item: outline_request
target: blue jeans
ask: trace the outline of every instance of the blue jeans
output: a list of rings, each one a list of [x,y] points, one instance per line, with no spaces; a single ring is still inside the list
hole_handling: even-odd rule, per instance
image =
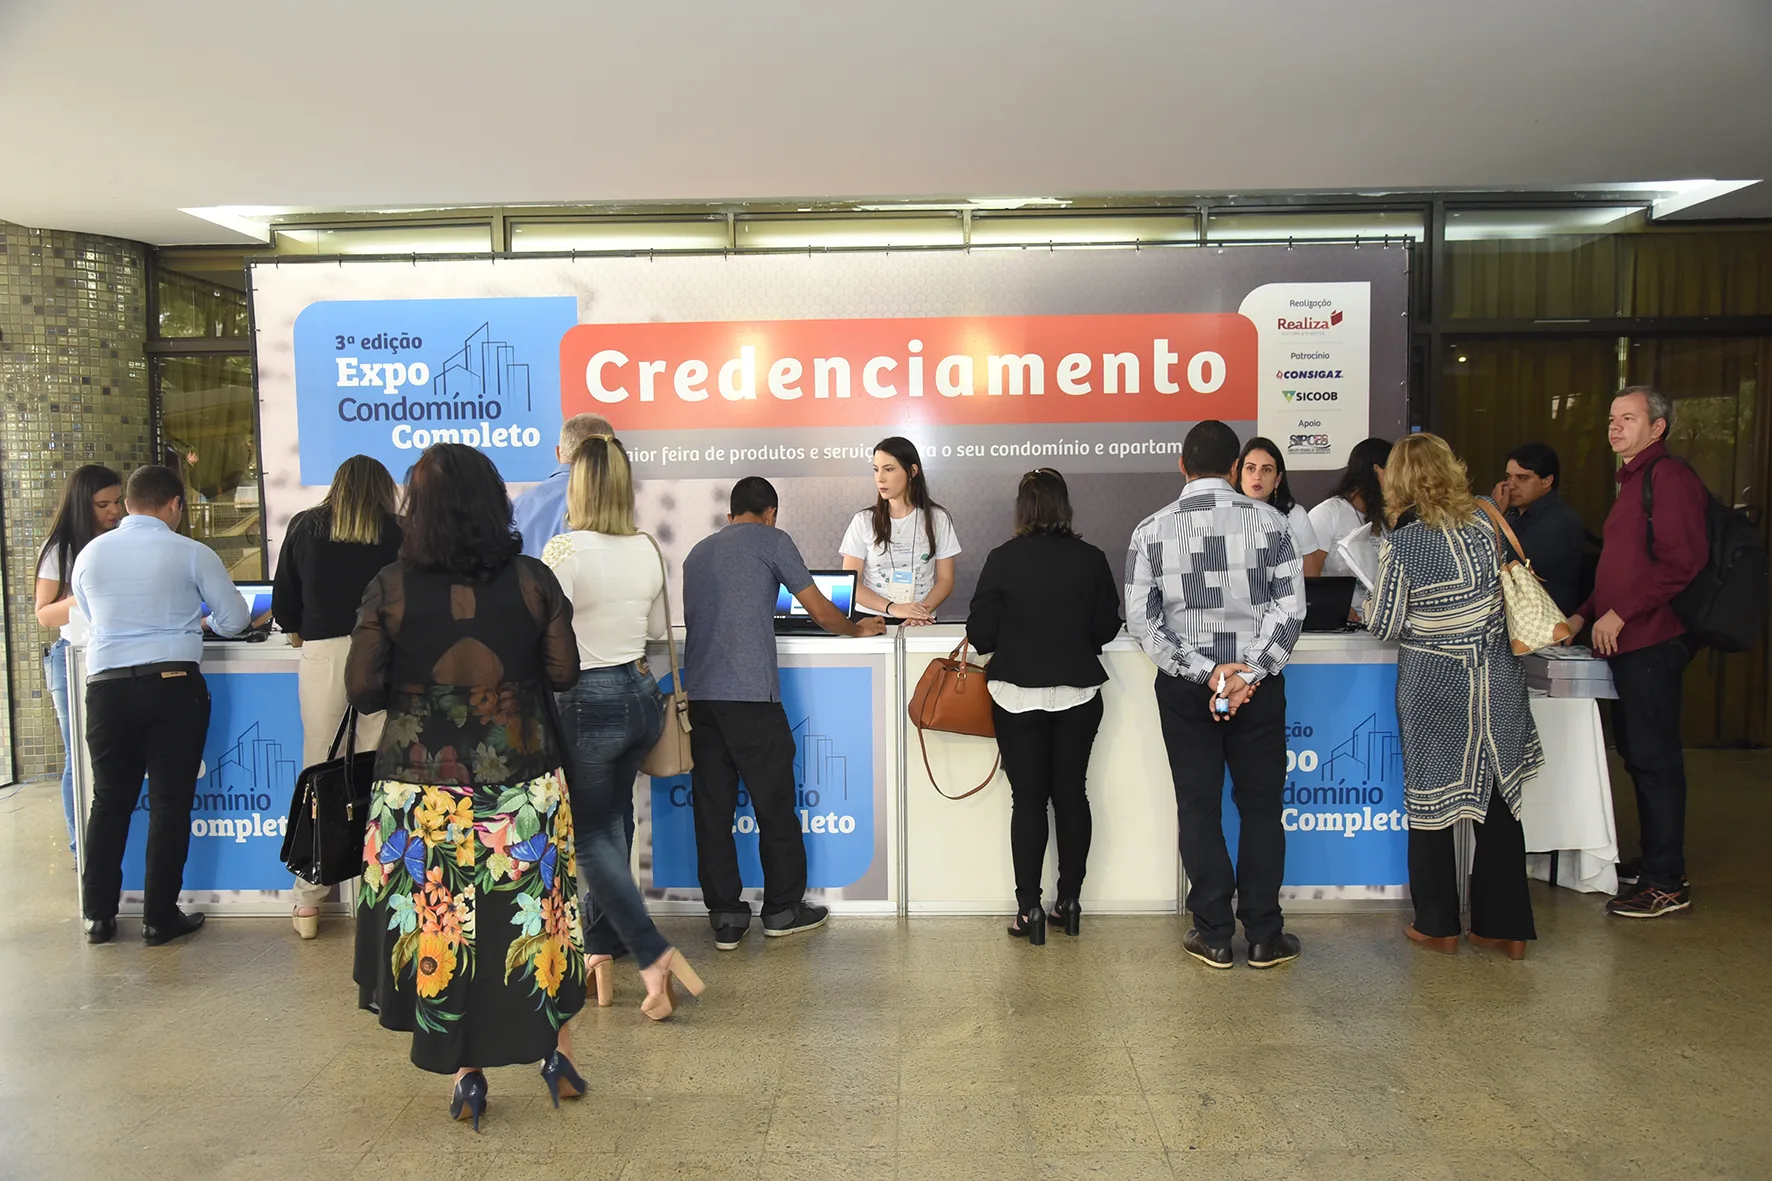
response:
[[[670,946],[648,915],[629,868],[633,833],[633,787],[644,757],[662,733],[665,701],[643,660],[624,665],[583,671],[575,687],[558,696],[563,736],[570,760],[569,797],[574,816],[577,861],[584,900],[584,948],[590,955],[616,955],[626,948],[642,967],[656,962]]]
[[[69,694],[67,656],[70,645],[67,640],[58,638],[46,651],[43,662],[45,684],[50,694],[58,723],[64,751],[64,766],[61,778],[61,793],[70,851],[74,851],[76,836],[75,799],[72,763],[76,757],[73,751],[70,731]]]

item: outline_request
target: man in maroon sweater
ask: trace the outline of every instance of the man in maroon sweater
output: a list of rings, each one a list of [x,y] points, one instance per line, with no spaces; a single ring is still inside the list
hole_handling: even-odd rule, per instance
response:
[[[1705,515],[1708,494],[1700,478],[1684,463],[1669,457],[1664,441],[1671,419],[1671,401],[1650,387],[1634,386],[1622,390],[1611,404],[1609,442],[1624,463],[1616,475],[1620,492],[1604,524],[1602,551],[1593,594],[1569,620],[1577,633],[1591,620],[1593,649],[1608,659],[1618,695],[1613,708],[1615,740],[1635,787],[1641,831],[1641,865],[1620,865],[1621,890],[1607,910],[1621,917],[1656,918],[1690,906],[1683,851],[1687,791],[1681,737],[1682,675],[1694,652],[1671,602],[1707,564],[1708,550]],[[1652,479],[1654,546],[1651,554],[1642,499],[1644,478]]]

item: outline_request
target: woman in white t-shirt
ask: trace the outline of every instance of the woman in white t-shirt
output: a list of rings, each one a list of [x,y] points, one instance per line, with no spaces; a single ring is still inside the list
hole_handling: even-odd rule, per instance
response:
[[[1356,445],[1330,497],[1311,509],[1310,520],[1328,556],[1322,571],[1325,576],[1358,577],[1356,570],[1337,549],[1339,542],[1364,527],[1367,533],[1357,544],[1369,544],[1372,552],[1368,569],[1376,571],[1376,557],[1384,509],[1382,477],[1392,444],[1382,439],[1369,438]]]
[[[879,442],[873,456],[873,472],[878,495],[875,505],[854,515],[840,545],[844,569],[859,571],[857,598],[861,610],[912,625],[933,624],[937,610],[951,593],[955,582],[954,559],[961,551],[950,513],[930,498],[917,447],[907,439],[893,436]]]
[[[628,460],[620,440],[599,434],[582,442],[574,456],[566,495],[567,532],[549,539],[541,554],[570,602],[581,671],[577,685],[557,696],[562,735],[571,762],[568,791],[575,824],[577,866],[586,906],[582,926],[587,965],[595,981],[599,1006],[612,1005],[613,958],[626,949],[639,966],[648,993],[640,1009],[655,1021],[673,1013],[672,977],[699,996],[703,983],[650,919],[630,871],[634,826],[633,791],[643,760],[663,732],[666,704],[646,659],[647,640],[670,640],[667,624],[667,588],[662,555],[651,538],[635,529],[633,484]]]
[[[1307,511],[1295,502],[1286,478],[1285,462],[1279,448],[1271,440],[1258,436],[1249,440],[1242,449],[1236,475],[1237,490],[1250,498],[1267,502],[1286,516],[1294,549],[1302,560],[1305,578],[1320,576],[1325,563],[1325,547],[1315,530]]]
[[[65,755],[61,789],[70,847],[73,851],[76,832],[72,766],[75,757],[70,729],[67,655],[70,644],[86,642],[85,621],[78,616],[72,593],[72,576],[76,558],[90,540],[116,527],[125,511],[122,478],[109,467],[93,464],[79,467],[68,480],[48,536],[39,551],[34,595],[36,616],[42,627],[59,629],[58,637],[43,656],[44,677],[58,721]]]

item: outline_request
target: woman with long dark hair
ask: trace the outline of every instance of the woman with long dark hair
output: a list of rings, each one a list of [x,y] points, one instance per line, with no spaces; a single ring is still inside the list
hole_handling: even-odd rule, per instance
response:
[[[844,569],[858,571],[857,601],[862,610],[913,626],[934,623],[936,611],[951,593],[954,585],[954,558],[962,551],[949,512],[930,497],[919,452],[911,440],[895,436],[879,441],[872,459],[877,498],[872,507],[854,515],[840,545]]]
[[[1108,679],[1098,655],[1121,627],[1119,588],[1105,554],[1076,535],[1066,482],[1058,471],[1042,467],[1021,477],[1015,504],[1015,536],[988,554],[969,611],[966,633],[980,653],[994,653],[986,674],[998,744],[1012,792],[1011,844],[1018,912],[1008,934],[1043,944],[1048,920],[1071,936],[1080,933],[1080,896],[1092,834],[1092,817],[1086,793],[1086,775],[1092,746],[1104,713],[1099,688]],[[1049,916],[1041,907],[1042,874],[1047,844],[1049,803],[1057,829],[1058,861],[1057,899]]]
[[[641,1010],[652,1020],[666,1020],[674,1011],[673,980],[681,981],[694,996],[703,992],[701,979],[654,925],[631,874],[634,785],[644,759],[663,731],[666,706],[645,654],[649,638],[673,642],[666,628],[668,591],[662,555],[651,538],[635,529],[632,471],[620,439],[594,435],[579,445],[572,463],[566,499],[568,531],[549,540],[541,554],[570,601],[580,669],[578,685],[558,697],[564,739],[573,762],[570,789],[577,829],[577,851],[586,920],[584,938],[599,1007],[613,1004],[613,958],[625,950],[633,953],[647,990]]]
[[[405,528],[399,559],[371,580],[359,611],[346,668],[348,700],[364,713],[386,710],[367,825],[354,972],[361,1007],[377,1013],[383,1027],[411,1033],[414,1065],[456,1077],[449,1113],[478,1124],[487,1102],[486,1067],[543,1060],[542,1075],[554,1100],[583,1094],[583,1081],[572,1064],[568,1021],[583,1005],[586,990],[571,812],[549,692],[570,689],[580,676],[570,605],[548,567],[523,555],[504,482],[490,460],[474,447],[446,442],[426,450],[408,475]]]
[[[1238,491],[1253,499],[1267,502],[1286,516],[1294,549],[1301,557],[1306,578],[1315,577],[1321,574],[1326,558],[1325,548],[1312,525],[1308,512],[1295,501],[1286,478],[1286,466],[1281,450],[1269,439],[1256,435],[1245,444],[1240,455],[1234,479]]]
[[[1327,556],[1321,571],[1326,576],[1355,577],[1356,570],[1338,550],[1338,543],[1364,527],[1369,535],[1360,544],[1370,544],[1375,568],[1378,539],[1384,527],[1383,473],[1393,444],[1380,438],[1368,438],[1356,445],[1330,496],[1310,510],[1310,521]]]
[[[378,460],[359,454],[339,465],[326,498],[315,508],[294,514],[279,552],[272,599],[273,616],[299,652],[298,693],[303,735],[303,767],[323,762],[347,709],[344,670],[357,610],[370,579],[398,557],[403,535],[395,513],[396,489],[392,477]],[[293,925],[300,938],[312,939],[318,934],[319,906],[333,889],[296,878]],[[358,717],[356,750],[373,749],[379,741],[383,718],[379,713]]]
[[[61,793],[71,852],[74,848],[76,824],[73,778],[74,744],[70,731],[67,653],[73,643],[85,641],[85,622],[74,615],[72,575],[77,556],[93,538],[116,527],[124,514],[124,494],[121,475],[108,467],[91,463],[78,468],[68,480],[47,538],[38,551],[34,600],[36,617],[43,627],[59,629],[58,638],[44,651],[43,662],[45,684],[51,696],[64,749]]]

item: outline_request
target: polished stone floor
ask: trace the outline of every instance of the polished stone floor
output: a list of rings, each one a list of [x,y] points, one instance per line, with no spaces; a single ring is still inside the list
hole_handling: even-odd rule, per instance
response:
[[[638,978],[624,975],[618,1008],[584,1013],[574,1027],[592,1094],[555,1112],[533,1067],[490,1071],[492,1107],[481,1135],[445,1119],[446,1085],[408,1065],[403,1041],[355,1008],[345,922],[300,945],[284,920],[219,920],[183,944],[145,950],[128,920],[116,945],[88,948],[80,933],[53,783],[0,794],[0,1176],[8,1178],[584,1178],[1131,1178],[1747,1178],[1772,1176],[1772,927],[1763,879],[1772,824],[1772,752],[1701,752],[1691,755],[1693,912],[1653,923],[1606,919],[1599,898],[1534,886],[1541,939],[1523,964],[1468,950],[1448,959],[1406,945],[1399,914],[1294,918],[1306,958],[1277,972],[1211,972],[1181,955],[1175,918],[1086,918],[1083,937],[1035,949],[1003,937],[998,920],[838,920],[828,931],[717,954],[698,920],[666,925],[709,982],[707,997],[661,1027],[640,1016]],[[1634,826],[1633,808],[1621,798],[1620,827]]]

